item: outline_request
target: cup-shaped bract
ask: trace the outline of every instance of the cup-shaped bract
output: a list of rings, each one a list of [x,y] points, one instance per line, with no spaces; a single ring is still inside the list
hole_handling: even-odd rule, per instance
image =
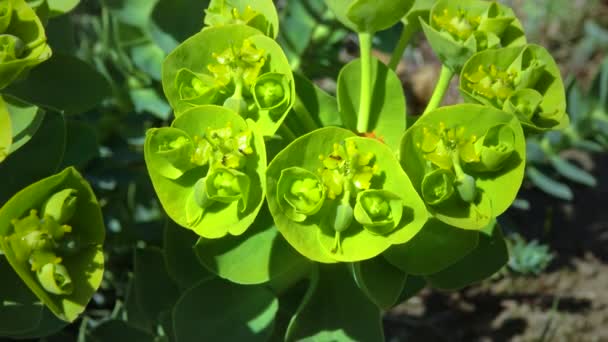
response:
[[[280,46],[272,39],[263,35],[257,30],[249,26],[233,24],[208,28],[184,41],[166,58],[163,65],[162,80],[164,92],[177,117],[187,110],[200,105],[210,104],[224,106],[236,112],[244,118],[255,121],[264,136],[272,136],[281,124],[295,101],[295,84],[289,63]]]
[[[272,38],[277,38],[279,27],[279,20],[276,8],[272,0],[211,0],[205,14],[204,24],[208,27],[218,27],[233,24],[243,24],[257,29],[264,34]]]
[[[4,88],[21,76],[22,74],[36,65],[50,58],[51,54],[51,50],[46,41],[46,37],[43,25],[35,13],[24,0],[2,0],[0,3],[0,89]]]
[[[300,167],[291,167],[282,170],[277,183],[277,196],[279,205],[287,217],[296,222],[301,222],[305,221],[307,217],[316,214],[321,208],[325,199],[325,187],[317,174]]]
[[[514,115],[491,107],[474,104],[462,104],[441,108],[425,114],[411,127],[406,131],[401,143],[401,164],[411,180],[414,186],[425,202],[430,213],[438,219],[453,226],[465,229],[481,229],[492,219],[505,211],[513,202],[523,180],[525,162],[525,141],[521,125]]]
[[[547,50],[537,45],[530,44],[524,46],[484,51],[472,56],[463,68],[460,81],[460,90],[465,99],[469,102],[485,104],[515,114],[520,121],[526,133],[534,133],[567,127],[570,119],[566,113],[566,98],[564,86],[558,66]]]
[[[361,33],[372,33],[387,29],[399,22],[412,6],[415,2],[411,0],[327,0],[326,4],[335,14],[339,21],[353,31]]]
[[[269,208],[278,229],[288,242],[301,254],[312,260],[325,263],[360,261],[375,257],[394,244],[404,243],[412,238],[421,228],[428,217],[424,204],[415,190],[390,148],[378,140],[356,136],[353,132],[340,128],[328,127],[313,131],[296,139],[276,156],[267,168],[267,197]]]
[[[266,152],[263,137],[253,120],[246,120],[227,108],[213,105],[204,105],[190,109],[174,120],[171,127],[150,129],[147,133],[144,151],[146,165],[159,200],[170,218],[180,225],[193,231],[206,238],[220,238],[226,235],[240,235],[251,225],[260,209],[264,199],[265,189]],[[186,146],[186,141],[189,147],[171,155],[171,159],[162,159],[167,146]],[[175,168],[176,165],[185,165],[182,169]]]
[[[390,191],[384,190],[367,190],[359,192],[357,196],[356,204],[354,210],[354,217],[363,227],[372,233],[381,235],[386,234],[395,229],[400,222],[403,215],[403,203],[401,197]]]
[[[58,318],[69,322],[73,322],[84,309],[101,282],[104,268],[104,258],[102,249],[105,233],[101,211],[91,187],[76,170],[70,167],[60,173],[44,179],[25,188],[12,197],[0,210],[0,246],[10,264],[28,287]]]
[[[489,49],[505,47],[520,46],[526,43],[523,27],[511,9],[494,1],[470,0],[451,1],[447,0],[440,0],[431,8],[429,23],[421,22],[426,36],[432,48],[443,63],[455,72],[459,72],[468,59],[475,53]]]

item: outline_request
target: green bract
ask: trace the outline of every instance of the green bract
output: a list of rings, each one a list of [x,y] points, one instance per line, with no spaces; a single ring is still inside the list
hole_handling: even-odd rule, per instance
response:
[[[278,33],[279,25],[279,21],[277,12],[272,0],[211,0],[207,9],[204,22],[206,26],[215,27],[233,24],[244,24],[257,29],[266,35],[272,38],[276,38]]]
[[[265,190],[264,174],[266,165],[266,153],[262,135],[253,121],[245,120],[229,109],[220,106],[206,105],[193,108],[185,112],[173,122],[171,127],[152,129],[147,132],[144,152],[147,167],[157,194],[166,212],[174,221],[206,238],[218,238],[227,234],[240,235],[250,226],[261,207]]]
[[[4,88],[25,72],[34,66],[48,59],[51,55],[51,49],[46,43],[46,36],[41,22],[34,11],[26,4],[24,0],[0,0],[0,89]]]
[[[402,165],[415,187],[426,203],[429,210],[436,218],[448,224],[465,229],[479,229],[487,225],[490,220],[505,211],[514,200],[523,178],[525,154],[525,142],[522,129],[517,119],[512,114],[481,105],[463,104],[438,109],[424,115],[404,134],[401,147]]]
[[[401,19],[413,5],[414,1],[410,0],[327,0],[326,3],[340,21],[351,30],[358,32],[372,33],[384,30],[389,28],[401,20]]]
[[[421,21],[426,36],[431,46],[444,65],[456,72],[460,70],[465,63],[474,53],[488,49],[525,45],[526,40],[521,23],[515,16],[512,10],[496,2],[477,0],[462,0],[458,1],[440,0],[431,8],[429,23]]]
[[[272,39],[263,35],[257,30],[249,26],[233,24],[205,29],[188,39],[175,49],[166,59],[163,65],[163,88],[169,102],[174,109],[177,117],[190,108],[201,105],[209,104],[222,105],[257,123],[263,135],[270,136],[278,129],[295,101],[295,84],[289,63],[279,45]]]
[[[543,47],[531,44],[521,47],[505,48],[481,52],[475,55],[465,64],[461,75],[460,90],[464,97],[469,101],[487,105],[513,113],[517,116],[526,132],[536,132],[563,128],[568,125],[569,119],[566,113],[566,103],[564,87],[559,69],[552,57]]]
[[[9,262],[19,276],[36,296],[56,315],[63,320],[71,322],[82,312],[102,280],[104,258],[101,246],[105,235],[105,230],[99,206],[91,188],[75,169],[68,168],[58,174],[42,180],[25,188],[8,201],[0,211],[0,245]]]
[[[322,128],[298,138],[276,156],[269,166],[267,173],[267,197],[270,211],[280,232],[295,249],[310,259],[325,263],[365,260],[376,256],[392,245],[406,242],[418,232],[428,217],[422,201],[413,188],[407,176],[400,167],[392,151],[378,140],[358,137],[352,132],[338,128]]]

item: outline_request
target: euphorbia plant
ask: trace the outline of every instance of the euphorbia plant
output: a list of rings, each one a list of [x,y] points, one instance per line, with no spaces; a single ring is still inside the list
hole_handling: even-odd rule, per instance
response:
[[[522,182],[526,158],[526,135],[561,128],[568,124],[561,77],[551,55],[542,47],[526,43],[522,25],[507,6],[490,1],[368,0],[325,0],[326,8],[359,38],[360,57],[343,66],[336,81],[336,96],[326,93],[303,75],[296,74],[277,39],[280,18],[271,0],[211,0],[197,32],[180,43],[170,44],[173,38],[159,34],[157,26],[141,40],[159,40],[168,53],[152,78],[160,82],[146,90],[163,91],[174,118],[148,130],[142,148],[147,174],[166,217],[162,247],[150,246],[135,250],[133,277],[122,308],[96,328],[102,334],[112,323],[145,339],[189,341],[208,340],[254,340],[379,341],[384,337],[379,324],[382,312],[427,286],[450,291],[489,277],[507,263],[507,248],[497,219],[513,202]],[[76,320],[102,280],[104,228],[100,208],[90,187],[75,169],[70,167],[12,194],[0,210],[0,271],[24,282],[34,296],[32,326],[40,331],[41,302],[66,323]],[[26,75],[28,70],[51,55],[37,14],[57,7],[58,1],[36,1],[36,13],[21,0],[0,0],[0,75],[0,89]],[[408,113],[402,83],[394,70],[412,34],[422,29],[443,66],[436,89],[423,114]],[[36,121],[57,119],[53,105],[28,103],[10,93],[0,97],[0,172]],[[388,66],[372,56],[374,34],[403,23],[404,29]],[[439,106],[452,77],[459,76],[464,104]],[[0,324],[0,335],[23,337],[28,330]],[[136,17],[111,35],[129,34]],[[112,230],[126,229],[108,215]],[[128,74],[128,82],[143,88],[143,82]],[[120,65],[121,72],[130,72],[132,65]],[[97,60],[107,77],[112,71]],[[112,22],[103,8],[104,24]],[[8,312],[0,305],[0,318]],[[52,127],[64,128],[63,120]],[[134,188],[129,187],[129,205]]]
[[[310,280],[308,292],[280,337],[292,340],[301,338],[375,340],[382,338],[373,328],[346,336],[336,331],[346,331],[347,318],[364,310],[366,317],[379,317],[381,308],[387,308],[424,283],[443,289],[455,289],[490,276],[506,262],[506,246],[496,219],[512,204],[522,182],[525,164],[525,135],[566,125],[561,78],[550,55],[539,46],[528,45],[521,25],[510,9],[499,3],[474,0],[456,2],[329,0],[325,3],[344,25],[358,34],[361,56],[341,69],[335,99],[299,76],[297,86],[282,50],[273,40],[277,26],[266,2],[211,1],[203,30],[181,44],[166,58],[163,68],[163,87],[176,116],[170,127],[152,128],[147,135],[145,150],[147,167],[161,203],[171,219],[201,236],[195,248],[202,264],[218,276],[243,284],[268,281],[279,297],[303,277]],[[413,32],[422,28],[444,66],[434,94],[423,115],[407,128],[404,92],[392,68]],[[406,26],[389,68],[371,56],[373,34],[401,22]],[[279,254],[273,254],[274,245],[265,236],[282,240],[311,263],[298,263],[292,254],[282,261],[300,265],[289,275],[272,264],[282,263]],[[335,317],[324,317],[317,307],[328,294],[358,304],[358,308]],[[474,103],[438,107],[452,77],[458,74],[465,101]],[[251,261],[237,258],[255,248]],[[339,122],[338,127],[322,127],[321,122]],[[343,292],[329,284],[348,284]],[[474,270],[480,257],[487,263]],[[321,325],[329,320],[337,325]]]

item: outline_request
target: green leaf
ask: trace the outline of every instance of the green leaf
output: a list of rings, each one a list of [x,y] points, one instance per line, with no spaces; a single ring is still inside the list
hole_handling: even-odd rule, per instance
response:
[[[295,269],[307,267],[308,261],[295,251],[280,234],[272,222],[272,217],[265,207],[252,225],[243,235],[218,239],[208,239],[200,238],[194,247],[197,256],[202,264],[220,277],[239,284],[257,284],[264,283]]]
[[[95,342],[118,341],[140,341],[144,342],[149,341],[155,341],[155,336],[147,332],[131,326],[125,322],[120,320],[106,320],[87,333],[87,340]]]
[[[139,306],[150,321],[156,322],[161,312],[172,309],[179,296],[179,291],[177,286],[170,277],[166,268],[163,252],[157,248],[149,247],[145,249],[136,249],[134,259],[134,286],[136,293],[135,297]]]
[[[406,104],[401,82],[395,73],[378,60],[374,58],[371,64],[372,97],[368,132],[372,132],[386,143],[390,147],[396,150],[399,144],[399,140],[406,128]],[[337,92],[340,114],[345,127],[352,130],[356,130],[358,108],[360,99],[361,69],[361,59],[356,59],[343,67],[339,75]]]
[[[191,287],[203,279],[212,277],[214,276],[197,261],[197,257],[194,249],[199,236],[187,229],[183,229],[171,220],[168,219],[165,225],[163,243],[164,255],[167,272],[175,282],[179,285],[181,289],[186,289]]]
[[[330,126],[342,126],[342,121],[338,109],[336,98],[325,92],[304,76],[296,73],[294,75],[297,99],[294,105],[293,110],[300,116],[310,117],[318,124],[325,127]]]
[[[380,311],[357,286],[353,280],[345,265],[319,265],[319,271],[313,279],[304,301],[293,317],[288,328],[285,339],[287,341],[384,341]]]
[[[0,279],[3,279],[0,283],[0,336],[6,336],[22,334],[37,328],[40,323],[42,315],[42,311],[44,307],[27,287],[23,286],[20,278],[11,267],[7,260],[2,256],[0,259]]]
[[[193,108],[174,120],[171,128],[152,129],[147,134],[144,152],[147,168],[152,180],[153,185],[163,207],[171,219],[183,227],[194,230],[199,235],[208,238],[219,238],[228,234],[240,236],[253,222],[262,205],[264,196],[266,183],[264,179],[266,166],[266,153],[263,138],[255,124],[251,121],[246,121],[230,110],[219,106],[206,105]],[[195,186],[198,181],[205,178],[207,171],[211,169],[206,166],[192,168],[175,179],[171,179],[161,173],[159,165],[153,161],[155,153],[153,142],[156,134],[168,130],[180,131],[194,142],[195,136],[200,138],[212,130],[225,129],[230,126],[236,135],[250,130],[252,136],[251,147],[251,153],[244,156],[245,165],[238,170],[250,178],[249,194],[244,202],[246,206],[243,211],[239,200],[229,203],[217,203],[213,204],[203,212],[202,208],[193,201]],[[190,163],[194,155],[183,154],[178,158],[185,163]],[[192,218],[192,212],[199,217]]]
[[[0,210],[0,243],[8,261],[28,287],[58,318],[68,322],[73,322],[84,309],[101,282],[103,271],[104,258],[101,246],[105,237],[105,230],[99,205],[90,186],[74,168],[67,168],[62,172],[35,183],[22,190],[12,197]],[[28,255],[23,255],[23,246],[19,244],[20,240],[15,234],[15,225],[11,222],[16,219],[22,222],[25,217],[37,213],[52,194],[65,189],[74,189],[77,194],[77,208],[74,215],[66,223],[73,228],[64,235],[78,242],[79,246],[75,251],[53,249],[61,258],[61,263],[69,273],[73,287],[71,293],[58,295],[47,292],[36,277],[36,272],[32,271],[30,263],[27,259]],[[35,231],[40,231],[40,226],[36,226]]]
[[[554,154],[549,160],[551,164],[556,170],[559,174],[575,182],[591,187],[595,187],[597,184],[597,180],[591,174],[575,165],[560,157]]]
[[[92,108],[110,95],[110,88],[105,78],[91,66],[74,56],[57,53],[47,62],[32,70],[25,81],[16,83],[7,89],[7,92],[23,100],[40,106],[53,108],[69,115],[82,113]]]
[[[54,112],[49,112],[44,115],[44,118],[39,128],[28,143],[12,154],[0,164],[0,178],[3,179],[3,184],[0,188],[0,203],[4,203],[15,193],[29,184],[54,173],[62,160],[65,147],[65,125],[62,115]]]
[[[420,276],[408,275],[403,289],[396,303],[401,303],[406,301],[413,297],[426,287],[427,283],[424,277]]]
[[[551,178],[543,173],[535,167],[529,166],[526,170],[526,175],[532,182],[536,186],[546,193],[558,198],[568,201],[572,200],[574,196],[572,190],[566,185]]]
[[[473,250],[477,245],[479,232],[455,228],[435,219],[430,219],[416,236],[405,244],[395,245],[383,253],[384,257],[392,264],[409,275],[427,275],[439,272],[457,261]]]
[[[388,309],[397,303],[406,282],[407,275],[397,268],[389,263],[383,257],[376,257],[371,259],[352,264],[353,275],[356,282],[359,287],[376,305],[382,309]]]
[[[372,33],[387,29],[397,23],[407,12],[412,6],[415,1],[409,0],[327,0],[326,3],[331,10],[335,13],[339,21],[353,31]]]
[[[0,39],[0,45],[2,52],[0,56],[0,89],[4,89],[10,84],[18,79],[32,68],[48,59],[51,55],[51,49],[46,43],[46,37],[42,23],[32,8],[23,0],[5,0],[2,5],[9,15],[5,15],[0,18],[0,31],[3,35]]]
[[[431,286],[443,290],[456,290],[468,285],[481,281],[489,277],[501,269],[508,261],[508,250],[499,225],[493,222],[482,231],[479,235],[479,243],[475,249],[454,264],[439,272],[425,277]]]
[[[423,203],[410,186],[410,182],[399,166],[390,148],[375,139],[357,137],[351,132],[343,129],[327,127],[317,130],[298,138],[276,156],[269,166],[267,173],[267,197],[270,211],[280,232],[291,245],[299,252],[310,259],[325,263],[340,261],[357,261],[371,258],[379,254],[393,244],[402,243],[412,238],[428,218]],[[354,220],[346,228],[339,239],[342,247],[340,252],[331,252],[336,241],[336,233],[330,218],[336,213],[339,200],[326,200],[318,213],[301,222],[297,222],[287,216],[281,206],[279,200],[282,195],[278,193],[278,181],[283,170],[292,167],[299,167],[315,173],[324,168],[324,163],[318,157],[322,155],[327,156],[339,144],[356,146],[360,153],[367,156],[371,153],[378,168],[378,176],[371,178],[372,188],[381,188],[399,195],[404,206],[404,218],[395,229],[389,233],[382,235],[371,233]],[[331,197],[328,189],[328,197]]]
[[[63,160],[61,165],[64,167],[71,165],[82,168],[99,155],[99,147],[97,139],[97,133],[94,127],[86,122],[74,120],[67,120],[66,124],[67,132],[66,151],[65,149]]]
[[[216,341],[266,341],[272,332],[274,319],[278,309],[278,302],[275,296],[263,286],[242,286],[218,279],[200,282],[181,296],[173,311],[174,325],[176,340],[181,342]]]
[[[403,136],[401,148],[401,163],[417,191],[421,193],[424,176],[437,169],[444,169],[455,174],[454,186],[458,191],[458,195],[454,194],[446,200],[435,205],[431,205],[426,197],[428,209],[434,217],[447,224],[464,229],[480,229],[487,225],[493,217],[500,215],[511,205],[522,183],[526,156],[524,135],[518,120],[511,114],[486,106],[465,104],[439,108],[422,116]],[[513,143],[514,151],[497,172],[480,172],[474,167],[479,154],[473,141],[482,141],[492,127],[503,124],[507,125],[513,131],[514,137]],[[474,195],[471,202],[466,201],[459,186],[459,171],[468,178]],[[438,147],[446,138],[447,134],[454,134],[457,141],[457,147],[450,148]],[[454,163],[455,158],[452,158],[457,151],[461,171]]]
[[[13,142],[10,149],[10,153],[14,152],[29,141],[36,133],[44,119],[44,111],[40,109],[36,106],[22,101],[9,95],[4,95],[3,97],[10,116],[12,127]]]
[[[10,338],[22,340],[25,339],[37,339],[42,338],[53,335],[57,333],[66,327],[68,323],[64,321],[59,319],[47,308],[43,306],[39,303],[42,309],[41,316],[39,323],[36,328],[23,333],[10,335]]]
[[[130,274],[125,296],[124,302],[123,319],[131,326],[147,332],[153,332],[155,328],[156,324],[155,320],[149,318],[147,313],[143,311],[143,310],[138,303],[137,296],[137,291],[135,288],[135,282],[134,275]]]

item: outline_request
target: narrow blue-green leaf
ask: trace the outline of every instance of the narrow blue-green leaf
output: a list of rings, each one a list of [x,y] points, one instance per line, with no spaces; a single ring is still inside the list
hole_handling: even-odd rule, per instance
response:
[[[407,275],[396,267],[386,261],[383,257],[379,256],[374,258],[359,262],[353,264],[353,275],[356,282],[360,289],[379,307],[383,309],[388,309],[397,303],[406,282]]]
[[[564,200],[569,201],[573,199],[573,194],[571,189],[566,185],[562,183],[558,182],[546,175],[536,168],[532,166],[529,166],[526,171],[526,175],[532,182],[535,185],[543,191],[553,196]]]
[[[372,92],[369,125],[367,132],[373,132],[391,148],[397,151],[400,139],[406,127],[406,103],[401,82],[395,73],[377,59],[372,58],[371,67],[371,86]],[[345,127],[352,130],[356,130],[359,104],[360,100],[361,70],[361,59],[356,59],[343,67],[338,78],[338,84],[337,95],[340,113]]]
[[[562,158],[558,156],[554,156],[550,158],[550,162],[558,173],[564,177],[569,179],[575,182],[591,187],[595,187],[597,184],[597,180],[588,172]]]
[[[368,342],[385,341],[381,324],[381,313],[378,307],[373,304],[362,291],[358,288],[344,264],[320,264],[318,274],[314,279],[303,303],[293,317],[286,334],[286,341],[364,341]]]
[[[130,92],[131,99],[133,102],[136,112],[140,113],[147,112],[162,120],[168,120],[171,113],[171,109],[167,102],[158,93],[154,88],[143,88],[141,89],[132,89]]]
[[[184,293],[177,302],[173,310],[174,330],[177,342],[224,341],[238,341],[259,342],[266,341],[272,332],[273,324],[278,308],[278,301],[274,295],[264,287],[252,285],[246,286],[237,285],[221,279],[213,279],[199,283]]]

